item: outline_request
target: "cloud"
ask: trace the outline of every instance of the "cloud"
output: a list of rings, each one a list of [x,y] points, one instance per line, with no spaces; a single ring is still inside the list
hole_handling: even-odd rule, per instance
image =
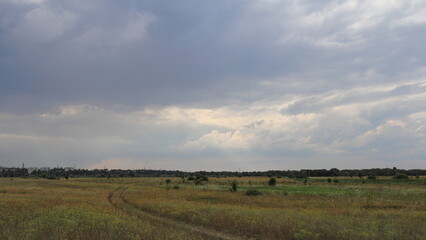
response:
[[[379,156],[385,157],[390,164],[399,159],[418,161],[425,153],[423,146],[425,140],[425,113],[415,106],[422,98],[415,97],[405,104],[407,96],[392,96],[392,105],[402,105],[398,114],[387,115],[377,110],[389,105],[385,100],[379,108],[374,97],[370,102],[363,98],[365,92],[359,91],[359,99],[363,100],[361,104],[341,102],[329,103],[326,108],[322,108],[315,113],[288,113],[281,111],[285,103],[278,101],[264,101],[249,104],[206,109],[181,106],[151,108],[122,112],[89,105],[63,106],[57,112],[24,115],[2,114],[1,118],[3,133],[0,138],[2,149],[0,157],[10,164],[21,159],[32,159],[28,164],[69,164],[71,158],[80,166],[96,168],[105,165],[116,167],[160,166],[159,160],[165,164],[177,168],[188,161],[206,164],[208,168],[220,167],[216,159],[240,159],[244,157],[245,161],[237,160],[236,166],[261,166],[263,161],[270,166],[279,166],[283,163],[294,168],[300,167],[308,162],[314,166],[321,167],[325,160],[314,163],[311,159],[344,158],[349,156],[366,157],[377,163]],[[371,111],[383,117],[383,121],[371,121]],[[345,163],[342,159],[341,166],[350,166],[352,160]],[[131,159],[122,162],[116,159]],[[220,166],[227,168],[226,162]]]
[[[332,48],[338,48],[359,47],[368,41],[371,33],[379,28],[386,28],[389,17],[398,19],[406,17],[400,13],[403,13],[401,9],[417,7],[424,8],[424,4],[395,1],[327,1],[319,3],[307,1],[256,1],[250,6],[247,18],[259,20],[258,25],[269,32],[273,27],[278,41],[285,44],[292,43],[296,43],[302,41],[319,47]]]
[[[283,113],[291,113],[316,112],[321,112],[331,107],[360,104],[369,103],[377,106],[392,105],[393,111],[395,111],[394,106],[396,106],[389,103],[396,101],[405,105],[410,105],[412,100],[414,103],[423,102],[426,83],[424,79],[420,79],[420,80],[408,82],[394,83],[386,85],[373,86],[358,88],[352,88],[348,90],[337,90],[329,92],[325,92],[315,95],[312,94],[306,97],[299,99],[292,103],[282,110]],[[404,101],[400,101],[402,97],[408,97]],[[405,106],[401,108],[410,108],[410,106]],[[394,112],[397,116],[398,112]]]
[[[95,48],[100,48],[104,51],[109,47],[117,46],[129,43],[143,39],[147,33],[147,26],[155,19],[152,14],[143,12],[133,9],[129,9],[124,12],[115,11],[111,13],[115,17],[115,21],[110,21],[106,19],[106,12],[100,12],[98,16],[95,15],[96,11],[111,9],[111,3],[95,1],[94,3],[85,3],[78,1],[74,4],[61,4],[60,2],[44,1],[31,1],[23,3],[15,2],[10,2],[8,6],[14,6],[15,15],[5,15],[2,19],[3,27],[10,31],[6,38],[17,41],[27,47],[44,47],[43,44],[48,44],[55,47],[68,48],[75,50],[82,48],[86,49]],[[12,24],[13,19],[17,22]]]
[[[204,135],[195,141],[190,141],[184,144],[184,149],[196,150],[199,149],[213,148],[226,149],[230,148],[241,149],[246,149],[250,147],[250,141],[252,137],[253,139],[253,134],[249,133],[243,133],[239,130],[224,132],[222,133],[217,130],[212,130],[211,132]]]
[[[76,164],[83,166],[123,163],[123,167],[148,165],[161,167],[160,163],[172,167],[191,165],[195,168],[242,167],[253,169],[266,167],[280,168],[356,166],[360,162],[364,167],[399,163],[415,167],[424,162],[425,120],[425,75],[426,53],[423,44],[426,40],[424,14],[426,4],[420,1],[342,1],[330,0],[319,3],[310,1],[220,1],[208,2],[191,1],[187,3],[150,1],[66,1],[36,0],[10,1],[0,1],[0,164],[12,165],[25,160],[35,165]]]
[[[412,23],[403,19],[417,19],[425,5],[419,2],[328,1],[320,4],[304,1],[257,1],[253,2],[237,1],[231,4],[223,1],[207,4],[202,4],[194,1],[184,7],[176,2],[165,6],[149,1],[118,3],[111,1],[45,1],[2,1],[0,47],[0,71],[4,77],[2,81],[0,108],[4,111],[27,112],[33,109],[48,110],[62,105],[77,104],[138,106],[185,104],[199,104],[216,106],[261,100],[265,96],[287,92],[302,91],[307,94],[332,88],[360,87],[372,81],[386,82],[394,76],[412,72],[424,66],[423,49],[412,49],[424,40],[421,21],[417,20]],[[270,88],[273,84],[292,88]],[[406,22],[403,28],[397,27],[400,21]]]

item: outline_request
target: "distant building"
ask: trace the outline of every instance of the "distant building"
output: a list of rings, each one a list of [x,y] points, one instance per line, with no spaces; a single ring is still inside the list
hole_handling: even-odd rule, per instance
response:
[[[66,167],[65,166],[64,171],[71,171],[76,169],[73,167]]]
[[[43,171],[50,171],[50,167],[42,167],[38,170]]]

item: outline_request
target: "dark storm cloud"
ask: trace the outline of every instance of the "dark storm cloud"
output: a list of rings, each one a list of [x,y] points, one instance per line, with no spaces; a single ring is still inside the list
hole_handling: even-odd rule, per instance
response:
[[[2,62],[1,66],[2,78],[2,108],[9,110],[26,105],[26,110],[55,102],[62,104],[83,101],[93,102],[98,104],[111,103],[136,105],[177,103],[191,101],[193,97],[200,98],[202,94],[198,92],[206,89],[215,80],[219,82],[227,75],[232,73],[232,62],[236,60],[232,53],[232,48],[222,36],[226,35],[228,20],[232,21],[235,6],[227,4],[214,5],[197,2],[181,4],[156,1],[137,2],[133,1],[117,2],[113,1],[67,2],[46,1],[39,4],[17,4],[5,3],[2,10],[15,13],[2,16]],[[13,104],[18,99],[26,99],[28,104],[19,103]]]
[[[370,80],[360,76],[354,80],[348,80],[351,74],[366,71],[373,66],[377,76],[376,81],[384,81],[393,75],[412,70],[425,63],[424,49],[416,47],[425,40],[424,26],[419,24],[402,28],[390,26],[392,18],[402,18],[396,10],[386,15],[383,21],[369,28],[368,23],[352,31],[347,30],[359,15],[357,11],[346,17],[344,9],[334,15],[327,13],[327,8],[339,8],[338,3],[334,1],[320,4],[292,1],[278,2],[216,1],[207,3],[198,1],[174,2],[152,1],[53,1],[27,2],[2,1],[0,41],[1,45],[1,109],[8,111],[20,109],[24,111],[63,104],[78,103],[140,105],[159,104],[163,105],[199,102],[210,104],[215,101],[224,104],[229,100],[235,99],[235,92],[246,93],[247,100],[256,100],[266,95],[288,93],[287,89],[259,89],[260,82],[278,77],[294,77],[304,85],[320,81],[312,91],[358,85]],[[322,23],[311,22],[307,17],[321,15]],[[358,58],[363,58],[357,63],[352,62]],[[287,78],[284,82],[295,81]]]

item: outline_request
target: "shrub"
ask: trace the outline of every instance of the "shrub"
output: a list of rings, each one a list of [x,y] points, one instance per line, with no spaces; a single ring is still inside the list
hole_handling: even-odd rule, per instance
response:
[[[368,179],[376,179],[376,176],[374,175],[370,175],[369,174]]]
[[[168,186],[171,182],[171,181],[172,180],[168,179],[165,181]]]
[[[332,180],[335,182],[333,183],[338,183],[340,181],[337,179]]]
[[[256,189],[248,189],[245,194],[248,196],[253,196],[262,195],[262,192]]]
[[[395,179],[408,179],[409,178],[406,174],[402,173],[398,173],[392,177]]]
[[[237,181],[233,181],[230,183],[231,187],[229,190],[231,191],[229,192],[236,192],[238,187],[238,185]]]
[[[176,186],[175,184],[174,189],[179,189],[180,188],[177,184]]]
[[[199,176],[198,177],[197,175],[196,180],[205,181],[209,181],[207,176],[201,175]]]
[[[271,177],[269,181],[268,180],[268,185],[271,186],[275,186],[277,181],[275,177]]]
[[[327,181],[329,183],[331,183],[332,179],[331,181],[331,178],[328,178]]]

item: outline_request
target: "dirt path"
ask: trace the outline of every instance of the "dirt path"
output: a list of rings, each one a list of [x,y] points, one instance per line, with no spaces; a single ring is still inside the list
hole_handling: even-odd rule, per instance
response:
[[[191,231],[202,235],[207,237],[211,239],[220,239],[231,240],[248,239],[246,238],[241,238],[233,236],[217,231],[205,228],[200,226],[196,226],[179,221],[172,219],[155,215],[151,213],[142,210],[136,206],[126,201],[125,197],[125,192],[129,186],[122,186],[111,192],[108,196],[108,200],[114,207],[123,211],[128,214],[136,216],[142,219],[148,219],[154,222],[160,223],[169,226],[183,229],[187,231]]]

